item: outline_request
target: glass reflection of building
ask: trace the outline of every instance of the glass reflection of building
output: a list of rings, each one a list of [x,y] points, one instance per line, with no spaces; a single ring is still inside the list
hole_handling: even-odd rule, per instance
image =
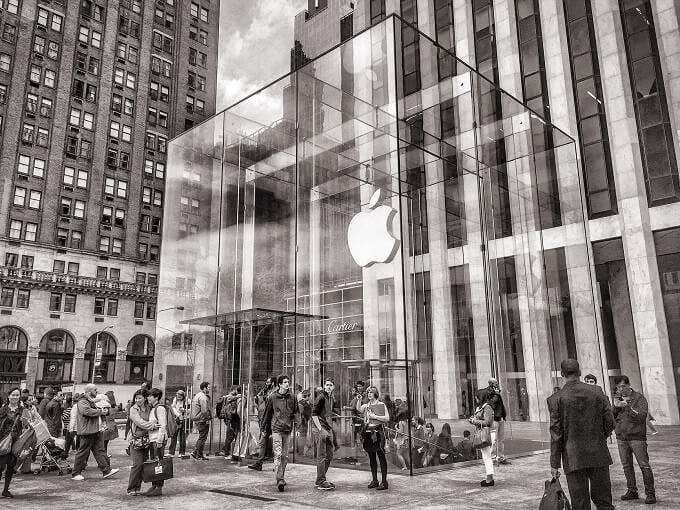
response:
[[[382,393],[403,402],[406,414],[441,423],[466,418],[474,409],[474,395],[491,376],[499,378],[510,421],[538,421],[540,427],[517,427],[512,434],[539,444],[547,439],[545,399],[560,382],[559,363],[566,357],[578,357],[584,372],[594,373],[609,392],[612,366],[630,363],[597,318],[611,324],[606,307],[620,306],[592,289],[616,273],[617,250],[592,246],[593,261],[586,233],[583,194],[574,141],[552,125],[546,113],[544,88],[537,91],[531,109],[498,88],[496,42],[488,37],[494,21],[489,1],[474,1],[478,72],[446,51],[447,23],[438,17],[437,42],[416,30],[415,2],[402,1],[403,18],[391,16],[350,38],[345,16],[342,44],[313,59],[304,53],[305,41],[292,50],[296,70],[170,143],[168,198],[182,204],[190,183],[202,209],[191,219],[195,227],[184,228],[177,212],[168,211],[165,222],[178,230],[165,229],[160,306],[182,305],[185,310],[159,324],[158,339],[192,337],[194,352],[189,380],[184,373],[173,381],[193,385],[207,376],[218,393],[238,383],[249,396],[246,412],[252,419],[254,394],[269,374],[288,373],[301,388],[313,391],[327,376],[335,379],[337,387],[339,440],[346,446],[352,386],[357,379],[377,385]],[[359,264],[355,253],[374,249],[370,235],[359,246],[347,243],[350,222],[373,207],[390,207],[395,213],[386,227],[398,240],[398,251],[384,263]],[[658,249],[672,267],[673,242],[658,241]],[[181,365],[177,352],[162,352],[160,363]],[[522,71],[527,87],[533,71],[527,66]],[[377,190],[378,203],[368,205]]]

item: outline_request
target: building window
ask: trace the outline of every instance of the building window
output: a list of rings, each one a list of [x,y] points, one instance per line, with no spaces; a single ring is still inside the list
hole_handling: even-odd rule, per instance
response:
[[[94,302],[94,309],[93,311],[94,315],[104,315],[104,311],[106,299],[104,298],[95,297]]]
[[[26,289],[18,289],[17,294],[16,307],[25,309],[29,308],[30,304],[30,290]]]
[[[33,269],[34,258],[35,257],[26,255],[22,255],[21,260],[21,268],[26,269]]]
[[[353,14],[351,13],[340,20],[340,37],[341,43],[351,38],[353,34]]]
[[[402,34],[402,47],[403,83],[403,94],[406,96],[418,91],[421,87],[420,78],[420,61],[419,34],[416,29],[404,23],[401,28]],[[401,0],[401,16],[406,22],[417,26],[418,21],[417,8],[417,0]]]
[[[15,288],[3,287],[0,293],[0,306],[7,307],[12,307],[14,303],[14,298]]]
[[[370,0],[370,21],[371,25],[378,23],[385,18],[386,8],[386,4],[385,0]]]
[[[25,205],[26,193],[26,188],[19,187],[15,187],[14,193],[13,204],[13,205],[18,206],[23,206]]]
[[[12,62],[11,55],[4,53],[0,53],[0,71],[9,73],[10,71]]]
[[[118,306],[118,299],[109,298],[107,304],[107,315],[112,316],[117,316]]]
[[[76,309],[77,295],[73,294],[65,294],[64,303],[64,313],[75,313]]]
[[[52,292],[50,295],[49,307],[49,311],[61,311],[62,295],[61,293],[56,292]]]
[[[24,240],[29,241],[34,241],[36,240],[37,230],[37,224],[28,222],[26,222],[24,228]]]
[[[680,182],[664,84],[664,77],[661,69],[652,9],[649,0],[619,0],[632,93],[633,102],[635,109],[642,160],[649,205],[654,206],[680,201]]]
[[[115,379],[115,366],[116,360],[117,344],[113,336],[107,332],[103,331],[94,334],[87,340],[84,355],[83,382],[106,383],[113,383]],[[94,360],[98,358],[98,365]]]
[[[109,273],[109,279],[117,281],[120,280],[120,269],[116,268],[110,268]]]
[[[42,193],[39,191],[35,190],[31,190],[30,193],[29,204],[29,208],[36,209],[40,209]]]
[[[144,317],[145,302],[141,301],[135,301],[134,310],[134,318],[143,319]]]
[[[19,239],[21,238],[22,226],[22,222],[18,220],[11,220],[10,224],[9,237],[12,239]]]
[[[444,48],[453,52],[455,47],[453,11],[453,0],[435,0],[435,26],[437,43]],[[444,51],[438,48],[438,63],[439,81],[456,75],[456,61],[449,51]]]
[[[153,374],[154,356],[155,348],[153,340],[149,337],[145,335],[137,335],[132,338],[128,344],[127,349],[125,376],[125,382],[138,384],[152,378]]]
[[[104,253],[108,253],[109,251],[110,242],[110,238],[107,236],[100,236],[99,243],[99,251]]]

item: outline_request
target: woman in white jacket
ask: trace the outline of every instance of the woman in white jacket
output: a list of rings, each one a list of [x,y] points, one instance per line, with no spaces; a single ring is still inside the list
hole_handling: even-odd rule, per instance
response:
[[[151,460],[163,458],[165,446],[168,438],[167,427],[167,418],[166,406],[160,405],[163,393],[159,388],[152,388],[149,393],[147,399],[148,403],[151,409],[149,416],[149,422],[159,427],[149,431],[149,442],[150,440],[149,456]],[[153,482],[152,488],[144,494],[149,497],[162,496],[163,481]]]

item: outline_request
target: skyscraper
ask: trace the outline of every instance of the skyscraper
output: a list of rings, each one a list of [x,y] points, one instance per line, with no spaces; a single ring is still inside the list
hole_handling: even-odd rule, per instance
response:
[[[215,112],[219,0],[96,1],[88,0],[1,0],[0,5],[0,159],[2,167],[0,179],[0,389],[25,381],[30,391],[94,381],[100,384],[135,384],[152,378],[156,313],[174,313],[155,309],[164,201],[167,141]],[[185,228],[191,228],[191,215],[199,205],[187,197]]]

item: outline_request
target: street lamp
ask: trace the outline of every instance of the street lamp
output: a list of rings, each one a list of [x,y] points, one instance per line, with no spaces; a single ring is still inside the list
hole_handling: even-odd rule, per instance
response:
[[[101,362],[101,353],[99,348],[100,334],[105,331],[114,327],[114,325],[109,325],[96,333],[96,338],[95,351],[93,359],[92,375],[91,382],[93,385],[95,381],[95,373],[97,365]]]

